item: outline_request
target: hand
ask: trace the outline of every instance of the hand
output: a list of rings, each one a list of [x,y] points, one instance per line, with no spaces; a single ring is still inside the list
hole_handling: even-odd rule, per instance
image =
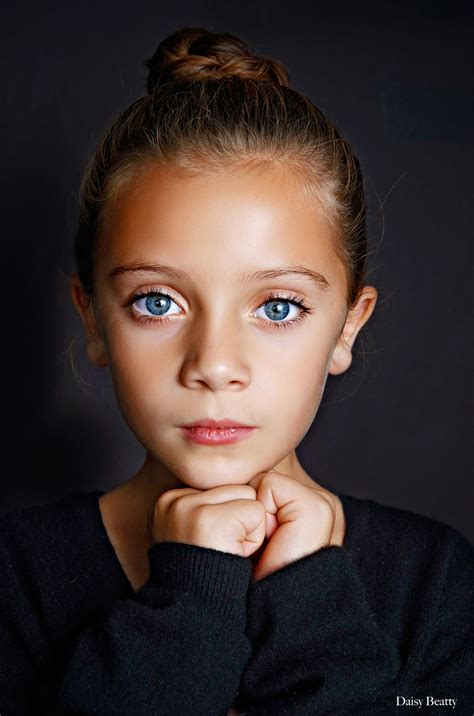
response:
[[[247,558],[261,546],[265,537],[265,510],[261,502],[256,499],[255,487],[245,485],[224,485],[206,490],[186,487],[173,489],[163,492],[157,500],[148,517],[148,528],[152,543],[156,542],[173,541],[196,545],[242,556]]]
[[[257,500],[262,503],[266,511],[266,540],[253,555],[254,568],[251,580],[257,581],[291,563],[324,547],[332,545],[341,545],[342,541],[335,529],[337,497],[322,488],[306,486],[296,479],[274,470],[257,474],[248,484],[256,489]]]

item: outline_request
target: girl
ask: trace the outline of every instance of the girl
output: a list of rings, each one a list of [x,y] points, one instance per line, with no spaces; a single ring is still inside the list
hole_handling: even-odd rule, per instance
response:
[[[328,375],[340,375],[350,366],[355,339],[375,308],[377,291],[366,283],[366,206],[359,164],[351,148],[319,109],[289,85],[287,72],[279,62],[255,56],[237,37],[187,27],[164,40],[149,61],[148,93],[117,116],[97,148],[82,183],[71,296],[84,324],[90,361],[110,369],[120,411],[147,454],[142,468],[124,484],[108,493],[71,494],[56,503],[14,511],[1,519],[1,713],[162,714],[388,714],[403,705],[472,713],[472,644],[469,627],[472,605],[473,549],[458,532],[444,524],[413,513],[328,491],[303,470],[295,451],[316,416]]]

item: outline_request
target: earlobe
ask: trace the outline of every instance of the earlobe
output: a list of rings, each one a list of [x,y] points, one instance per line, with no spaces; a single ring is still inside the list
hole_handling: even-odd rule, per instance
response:
[[[328,372],[332,375],[338,375],[346,371],[350,366],[352,362],[352,349],[356,338],[360,330],[369,319],[375,307],[378,295],[376,289],[371,286],[365,286],[362,291],[355,305],[348,313],[345,323],[336,343],[331,360]]]
[[[342,333],[340,338],[339,338],[333,353],[328,373],[332,375],[338,375],[343,373],[350,367],[352,360],[352,353],[351,346],[345,343]]]
[[[90,361],[95,365],[99,367],[108,367],[109,361],[105,343],[95,317],[91,297],[84,289],[78,275],[74,274],[71,279],[71,283],[70,292],[73,303],[80,316],[86,332],[87,346],[87,350]]]
[[[108,355],[106,349],[103,339],[101,337],[97,337],[91,340],[88,340],[87,346],[87,350],[89,358],[92,363],[98,367],[109,367],[109,362]]]

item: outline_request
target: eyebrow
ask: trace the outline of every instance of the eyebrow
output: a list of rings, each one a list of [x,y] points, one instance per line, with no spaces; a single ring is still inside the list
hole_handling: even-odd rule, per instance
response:
[[[331,287],[326,278],[320,273],[303,266],[297,265],[293,265],[276,268],[260,270],[250,274],[245,274],[242,278],[242,283],[253,281],[260,281],[289,276],[302,277],[310,280],[320,289],[326,290]],[[180,269],[167,265],[152,263],[142,263],[136,262],[130,264],[116,267],[109,274],[109,278],[112,279],[126,273],[137,273],[142,272],[163,274],[178,280],[192,281],[191,277],[187,273]]]

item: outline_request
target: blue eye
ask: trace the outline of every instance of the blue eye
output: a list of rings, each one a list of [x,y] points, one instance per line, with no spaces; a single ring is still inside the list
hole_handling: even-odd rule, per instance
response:
[[[172,304],[177,305],[168,294],[161,292],[149,292],[149,293],[136,297],[133,302],[138,312],[143,314],[146,316],[152,315],[158,318],[160,317],[172,315],[167,312]]]
[[[276,328],[288,329],[305,319],[305,315],[313,312],[311,308],[307,307],[297,296],[286,297],[275,294],[271,294],[259,308],[258,311],[263,307],[266,317],[271,320],[265,322],[272,324]],[[294,312],[290,316],[290,320],[284,320],[290,314],[290,310]]]
[[[257,311],[264,310],[264,316],[255,315],[266,323],[277,328],[290,328],[304,319],[305,315],[314,312],[308,307],[296,296],[286,297],[276,294],[272,294],[258,307]],[[132,296],[127,302],[127,306],[133,305],[133,312],[140,314],[138,321],[152,323],[163,322],[180,313],[181,309],[168,293],[164,291],[150,290]],[[170,313],[169,310],[173,304],[177,310]],[[290,320],[285,320],[292,309],[294,313],[290,316]]]
[[[280,320],[286,318],[290,310],[290,302],[287,300],[276,300],[272,299],[264,304],[265,308],[265,312],[269,319],[273,319],[275,318]]]
[[[166,312],[169,308],[171,301],[169,297],[165,296],[158,297],[154,296],[152,297],[150,296],[145,299],[145,306],[149,311],[155,315],[163,315],[163,312]]]

